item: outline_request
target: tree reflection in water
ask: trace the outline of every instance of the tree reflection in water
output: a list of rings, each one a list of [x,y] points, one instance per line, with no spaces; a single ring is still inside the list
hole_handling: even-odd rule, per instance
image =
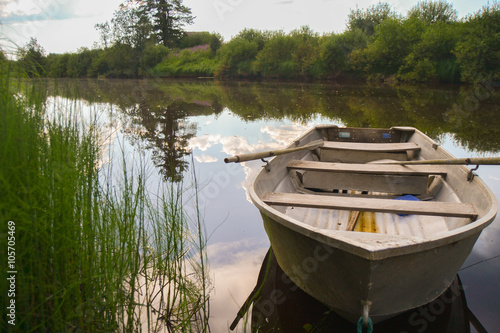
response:
[[[175,182],[180,182],[182,179],[182,175],[189,165],[185,158],[190,152],[188,145],[190,139],[196,136],[197,125],[184,120],[188,116],[189,108],[184,101],[174,101],[166,106],[151,106],[146,103],[140,103],[135,107],[127,109],[126,112],[131,118],[136,125],[140,125],[141,129],[135,133],[142,141],[146,143],[146,148],[151,150],[153,162],[160,171],[165,179]]]

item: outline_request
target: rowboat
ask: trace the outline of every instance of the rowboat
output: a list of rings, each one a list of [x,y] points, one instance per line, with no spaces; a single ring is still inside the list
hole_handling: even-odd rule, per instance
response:
[[[498,203],[491,190],[465,164],[481,163],[473,160],[457,160],[441,146],[417,129],[410,127],[393,127],[389,129],[345,128],[332,125],[320,125],[311,129],[281,152],[270,152],[268,156],[276,155],[256,177],[250,190],[250,197],[261,213],[265,229],[279,265],[290,279],[301,289],[353,323],[375,323],[428,303],[440,296],[450,285],[472,249],[482,230],[492,222],[498,210]],[[237,155],[232,161],[243,161]]]

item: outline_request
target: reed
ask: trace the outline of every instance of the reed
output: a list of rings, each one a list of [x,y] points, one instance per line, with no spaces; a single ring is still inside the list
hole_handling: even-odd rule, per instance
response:
[[[16,278],[15,313],[15,326],[9,324],[5,311],[2,311],[1,332],[64,332],[68,331],[97,332],[133,331],[204,332],[209,330],[207,320],[208,295],[206,289],[206,264],[203,237],[199,238],[197,233],[201,226],[201,219],[195,219],[196,231],[192,229],[183,209],[181,185],[163,184],[153,196],[147,189],[148,169],[143,161],[129,163],[123,151],[120,165],[103,164],[103,155],[113,150],[103,146],[103,131],[96,117],[86,121],[78,109],[78,103],[57,104],[48,109],[45,97],[46,88],[43,82],[26,82],[11,77],[8,69],[2,68],[0,78],[0,203],[1,238],[0,257],[6,258],[7,245],[6,238],[8,220],[15,223]],[[3,276],[0,280],[0,305],[4,310],[8,305],[7,293],[9,285]],[[197,260],[193,253],[201,253]]]

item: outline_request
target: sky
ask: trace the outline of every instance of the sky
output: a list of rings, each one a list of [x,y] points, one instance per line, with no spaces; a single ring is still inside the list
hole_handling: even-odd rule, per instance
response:
[[[286,32],[308,25],[313,31],[320,33],[342,32],[345,28],[347,17],[351,9],[365,9],[379,2],[378,0],[358,0],[354,1],[338,0],[184,0],[184,4],[191,9],[195,19],[194,24],[186,27],[186,31],[206,31],[220,33],[227,41],[244,29],[251,28],[262,30],[282,30]],[[111,19],[114,12],[124,0],[0,0],[0,47],[7,52],[25,45],[33,36],[47,53],[56,53],[75,52],[82,47],[92,47],[99,37],[94,25]],[[449,1],[458,12],[459,17],[476,12],[486,5],[489,0],[456,0]],[[417,4],[419,0],[389,0],[388,2],[398,13],[403,14]]]

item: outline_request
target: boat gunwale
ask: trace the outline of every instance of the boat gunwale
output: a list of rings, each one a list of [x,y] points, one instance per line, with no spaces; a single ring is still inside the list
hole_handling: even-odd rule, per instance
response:
[[[419,251],[424,251],[451,244],[479,233],[493,221],[498,211],[498,202],[492,191],[479,177],[475,177],[473,181],[489,201],[489,209],[477,219],[464,226],[426,238],[397,235],[375,234],[352,231],[333,230],[317,228],[290,217],[271,206],[266,204],[258,194],[255,188],[258,178],[266,170],[261,170],[256,176],[249,191],[250,197],[261,213],[284,226],[322,243],[360,256],[370,260],[376,260],[413,253]],[[299,139],[291,143],[287,148],[296,147],[298,141],[319,130],[339,126],[333,125],[319,125],[310,129],[301,135]],[[432,139],[416,128],[410,127],[394,127],[390,129],[398,129],[411,130],[432,144],[436,144]],[[392,246],[379,247],[372,245],[372,241],[377,244],[383,240],[391,242]],[[444,147],[437,146],[441,153],[453,157]],[[465,177],[470,170],[464,166],[459,166]],[[278,159],[285,158],[282,156],[276,156],[270,161],[271,167]],[[402,241],[398,246],[393,242],[397,240]]]

